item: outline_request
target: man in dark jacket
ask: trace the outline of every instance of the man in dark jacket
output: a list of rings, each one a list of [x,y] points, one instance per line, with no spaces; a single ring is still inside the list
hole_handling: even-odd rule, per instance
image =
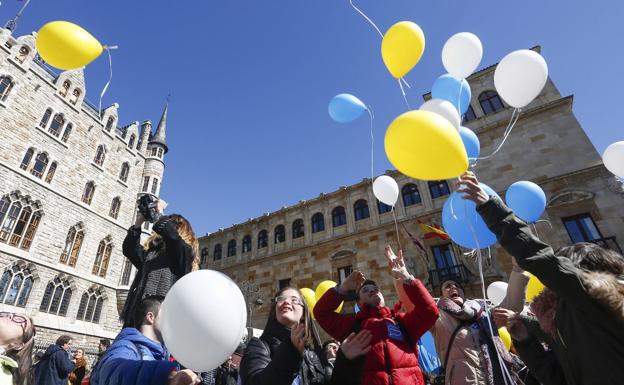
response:
[[[489,228],[496,235],[501,246],[514,256],[519,266],[535,275],[546,287],[543,298],[540,313],[547,314],[539,322],[540,333],[533,333],[525,338],[514,338],[514,345],[523,360],[538,380],[547,385],[561,384],[574,385],[620,385],[624,376],[624,316],[621,305],[624,299],[615,289],[605,293],[604,287],[621,288],[624,283],[624,259],[616,253],[588,243],[581,243],[566,247],[555,253],[552,248],[535,237],[527,224],[516,216],[500,199],[488,196],[479,185],[473,173],[468,173],[461,177],[464,188],[457,191],[466,193],[465,199],[469,199],[477,203],[477,210]],[[546,339],[551,349],[546,351],[535,335],[547,333]],[[614,308],[609,301],[605,301],[605,295],[610,298],[617,298],[620,307]],[[608,278],[599,278],[598,271]],[[533,307],[538,299],[533,299]]]
[[[188,370],[179,371],[178,365],[168,361],[169,355],[162,344],[162,337],[159,326],[159,315],[162,297],[147,297],[141,301],[135,313],[134,322],[140,326],[140,331],[135,328],[129,327],[122,329],[112,345],[108,348],[97,366],[92,370],[91,385],[141,385],[145,384],[162,385],[187,385],[195,382],[198,378],[194,373]]]
[[[67,385],[69,375],[73,370],[76,364],[70,359],[69,352],[72,341],[71,337],[67,335],[62,335],[57,340],[55,344],[50,345],[41,359],[36,366],[35,373],[35,385]]]
[[[226,362],[216,369],[215,381],[215,385],[236,385],[238,377],[238,370],[235,366],[234,368],[231,355]]]

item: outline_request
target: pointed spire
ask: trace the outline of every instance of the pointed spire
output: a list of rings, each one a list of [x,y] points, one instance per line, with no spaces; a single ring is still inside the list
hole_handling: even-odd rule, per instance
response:
[[[165,154],[168,150],[166,142],[166,128],[168,108],[168,98],[161,117],[154,135],[149,142],[150,144],[155,143],[163,145],[165,149]]]
[[[17,26],[17,22],[19,18],[30,2],[30,0],[26,0],[25,2],[20,9],[13,19],[9,20],[5,25],[5,29],[7,29],[13,32],[14,32]]]

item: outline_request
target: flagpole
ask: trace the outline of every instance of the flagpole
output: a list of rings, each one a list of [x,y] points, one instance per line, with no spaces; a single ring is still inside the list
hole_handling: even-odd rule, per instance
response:
[[[26,0],[24,4],[18,12],[13,19],[9,20],[5,25],[5,29],[7,29],[13,32],[14,32],[17,26],[17,22],[19,18],[22,14],[25,9],[29,4],[31,0]]]

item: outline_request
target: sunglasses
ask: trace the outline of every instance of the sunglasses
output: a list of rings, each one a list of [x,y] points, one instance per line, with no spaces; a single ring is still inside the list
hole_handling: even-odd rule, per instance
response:
[[[7,312],[0,312],[0,317],[7,317],[11,319],[11,321],[15,323],[20,325],[24,333],[25,331],[26,333],[26,329],[28,326],[28,320],[26,317],[19,314]]]
[[[278,305],[284,303],[284,302],[288,302],[293,305],[298,305],[303,307],[304,305],[303,301],[299,298],[295,296],[285,297],[287,296],[279,296],[274,298],[274,302],[278,304]]]

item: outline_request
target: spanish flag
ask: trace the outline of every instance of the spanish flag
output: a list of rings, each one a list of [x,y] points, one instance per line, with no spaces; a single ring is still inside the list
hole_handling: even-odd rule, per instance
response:
[[[433,226],[425,224],[420,221],[418,221],[419,228],[423,234],[425,240],[434,238],[438,238],[444,240],[449,240],[450,238],[449,236],[439,225],[435,224]]]

